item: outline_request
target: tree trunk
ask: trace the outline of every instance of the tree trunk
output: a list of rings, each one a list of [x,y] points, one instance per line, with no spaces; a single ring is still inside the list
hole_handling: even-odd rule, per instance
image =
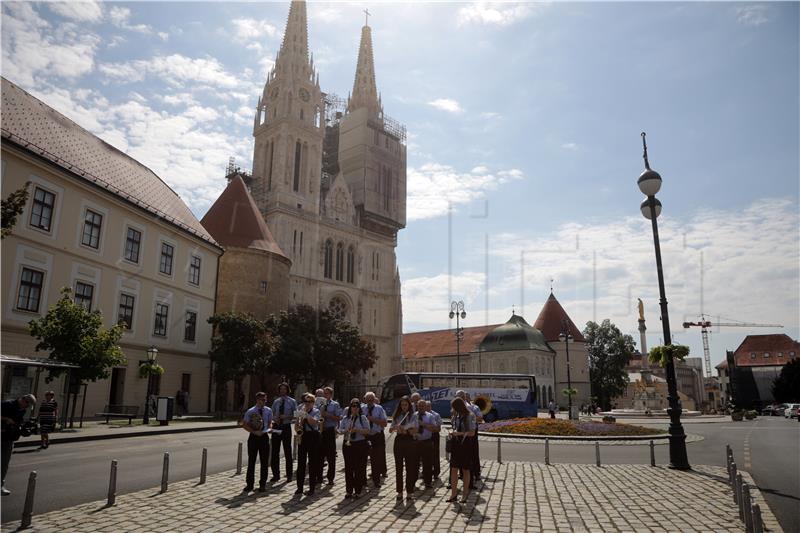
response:
[[[77,397],[78,393],[77,391],[73,393],[73,400],[70,417],[70,429],[74,429],[74,420],[77,402]]]

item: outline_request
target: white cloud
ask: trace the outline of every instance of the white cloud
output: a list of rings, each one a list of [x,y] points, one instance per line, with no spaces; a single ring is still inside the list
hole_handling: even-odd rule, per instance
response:
[[[441,110],[453,113],[459,113],[463,112],[463,109],[457,101],[452,99],[444,98],[440,98],[435,100],[428,102],[428,105]]]
[[[100,40],[97,35],[79,28],[72,23],[64,23],[54,28],[46,21],[41,18],[30,2],[4,2],[2,6],[3,12],[2,27],[2,74],[15,82],[24,85],[33,85],[35,79],[44,76],[57,76],[71,80],[93,71],[95,53]]]
[[[103,10],[101,4],[95,1],[85,1],[65,1],[49,2],[46,4],[51,11],[65,18],[81,22],[97,23],[101,21],[103,17]]]
[[[460,172],[450,166],[433,163],[428,163],[416,168],[408,167],[407,202],[407,216],[409,220],[428,219],[446,215],[449,208],[463,205],[484,197],[487,191],[496,189],[500,185],[512,180],[523,179],[523,173],[517,169],[508,169],[492,173],[484,166],[477,166],[469,172]]]
[[[561,145],[561,148],[568,150],[575,151],[578,149],[578,145],[576,143],[572,142],[568,142]]]
[[[521,2],[517,1],[507,2],[498,2],[474,1],[459,9],[457,16],[457,23],[461,26],[469,24],[480,24],[487,25],[506,26],[529,17],[534,14],[541,5],[531,2]]]
[[[498,119],[502,117],[503,116],[499,113],[495,112],[483,112],[480,114],[481,118],[489,120]]]
[[[108,63],[99,65],[99,70],[109,78],[121,82],[141,81],[147,75],[155,76],[161,79],[173,87],[183,87],[187,82],[214,87],[231,88],[242,86],[242,82],[232,74],[226,71],[220,62],[213,57],[197,58],[190,58],[177,53],[167,56],[156,56],[147,60],[136,60],[120,63]]]
[[[113,6],[109,11],[109,20],[113,25],[126,30],[147,34],[152,32],[152,28],[150,26],[143,24],[130,24],[131,11],[127,8],[118,6]],[[163,36],[161,40],[166,40]]]
[[[767,6],[763,5],[751,5],[747,6],[739,7],[735,8],[737,21],[742,24],[750,26],[759,26],[769,21],[767,14]]]

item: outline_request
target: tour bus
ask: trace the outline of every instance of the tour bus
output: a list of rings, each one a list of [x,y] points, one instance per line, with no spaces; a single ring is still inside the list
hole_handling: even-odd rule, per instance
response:
[[[424,373],[409,372],[390,376],[379,383],[380,402],[390,417],[400,398],[418,392],[424,400],[432,402],[432,408],[443,417],[450,418],[450,403],[459,389],[470,394],[472,400],[481,410],[487,422],[503,419],[522,417],[536,417],[538,413],[536,378],[532,375],[512,374]]]

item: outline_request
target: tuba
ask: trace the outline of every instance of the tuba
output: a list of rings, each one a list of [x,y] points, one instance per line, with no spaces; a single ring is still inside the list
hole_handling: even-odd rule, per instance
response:
[[[491,398],[487,395],[480,395],[475,398],[474,403],[480,410],[483,415],[488,414],[491,410],[493,405]]]

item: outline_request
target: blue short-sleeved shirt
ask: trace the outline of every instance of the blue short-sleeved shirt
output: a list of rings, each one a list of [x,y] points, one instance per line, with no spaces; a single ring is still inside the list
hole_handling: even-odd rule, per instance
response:
[[[262,409],[257,406],[253,406],[245,412],[244,417],[244,422],[248,425],[253,414],[260,412],[263,419],[263,427],[261,431],[265,432],[270,428],[272,421],[272,412],[270,408],[265,406]]]
[[[402,421],[402,427],[405,429],[409,429],[413,428],[419,430],[418,417],[416,413],[409,412],[408,415],[402,414],[392,420],[392,428],[400,426]]]
[[[303,423],[303,427],[304,431],[318,431],[320,427],[313,427],[306,421],[309,419],[313,419],[319,421],[320,419],[320,411],[316,408],[312,408],[308,413]]]
[[[361,415],[357,417],[346,417],[341,420],[339,424],[339,429],[344,435],[353,428],[362,429],[368,429],[370,424],[365,415]],[[364,440],[366,436],[359,433],[352,433],[350,437],[350,442],[356,442]]]
[[[295,411],[297,408],[297,404],[296,400],[288,396],[281,396],[274,401],[272,407],[272,413],[275,420],[280,425],[290,425]]]
[[[426,411],[425,413],[421,414],[417,413],[418,423],[420,424],[424,423],[427,424],[435,424],[436,420],[434,416],[431,412]],[[432,431],[429,429],[419,424],[419,431],[418,436],[417,435],[418,440],[423,441],[430,440],[432,436]]]
[[[330,400],[328,403],[327,399],[319,408],[321,416],[323,412],[326,412],[338,416],[342,416],[341,409],[340,405],[334,400]],[[339,425],[337,422],[328,418],[324,418],[324,429],[331,428],[335,428]]]
[[[368,416],[376,417],[386,421],[387,417],[385,410],[379,404],[375,404],[371,407],[367,404],[362,404],[361,409],[363,415]],[[370,423],[370,435],[382,433],[384,429],[380,424]]]

